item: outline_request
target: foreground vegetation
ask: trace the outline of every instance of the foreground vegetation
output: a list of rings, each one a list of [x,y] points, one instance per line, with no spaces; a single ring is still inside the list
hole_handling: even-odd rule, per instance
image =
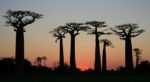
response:
[[[92,82],[99,82],[97,81],[104,82],[142,82],[140,81],[149,82],[150,80],[150,62],[146,61],[141,62],[136,69],[133,70],[135,71],[127,72],[127,70],[123,67],[119,67],[117,68],[119,69],[115,70],[100,72],[98,73],[91,69],[84,71],[80,71],[80,69],[78,69],[75,71],[70,70],[69,66],[65,65],[66,66],[62,69],[61,67],[55,67],[52,71],[52,69],[47,67],[36,65],[38,66],[32,66],[29,60],[24,60],[25,64],[25,75],[19,76],[21,75],[16,75],[15,68],[15,60],[12,58],[2,58],[4,59],[0,59],[0,82],[43,82],[58,82],[62,81],[69,82],[76,82],[81,81]]]
[[[31,76],[18,76],[20,77],[16,76],[1,76],[0,78],[0,82],[11,82],[9,81],[14,82],[61,82],[59,81],[66,82],[76,82],[80,81],[89,82],[99,82],[97,81],[104,82],[149,82],[150,80],[150,75],[102,75],[104,76],[100,75],[92,75],[94,76],[88,75],[90,76],[84,75],[77,76],[61,75],[57,76],[55,75],[51,76],[53,75],[48,76],[50,75],[39,75],[33,76],[29,75]]]

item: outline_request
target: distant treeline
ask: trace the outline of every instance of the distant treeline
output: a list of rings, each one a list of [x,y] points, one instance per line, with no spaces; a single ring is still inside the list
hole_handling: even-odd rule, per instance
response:
[[[25,73],[26,75],[31,74],[35,75],[38,74],[51,74],[49,75],[54,74],[75,74],[73,73],[78,74],[125,74],[127,73],[132,74],[136,73],[134,74],[149,74],[150,72],[150,62],[148,61],[143,61],[139,63],[141,64],[137,65],[139,66],[135,68],[134,71],[130,72],[126,72],[128,71],[123,67],[120,66],[116,69],[118,70],[107,70],[107,72],[96,73],[94,70],[89,68],[88,70],[82,71],[80,69],[76,69],[76,71],[72,72],[70,68],[69,69],[69,65],[65,64],[63,69],[61,68],[59,67],[61,66],[53,67],[53,69],[46,66],[44,66],[32,65],[30,61],[26,59],[24,61],[24,65]],[[16,67],[15,58],[11,57],[7,58],[1,58],[0,61],[0,75],[12,75],[16,74],[16,70],[17,72]]]

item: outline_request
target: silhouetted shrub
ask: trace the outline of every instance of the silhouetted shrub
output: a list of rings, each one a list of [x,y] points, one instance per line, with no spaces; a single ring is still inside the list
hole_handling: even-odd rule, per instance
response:
[[[62,66],[54,67],[54,71],[57,72],[64,72],[62,73],[68,72],[69,68],[69,65],[68,64],[64,64],[63,68]]]
[[[144,61],[142,61],[135,69],[136,72],[143,73],[150,73],[150,62],[146,60]]]
[[[117,69],[118,72],[126,72],[126,68],[121,66],[120,65]]]
[[[0,74],[10,74],[14,73],[15,69],[15,59],[12,57],[8,57],[10,58],[4,58],[0,59]]]
[[[6,75],[14,74],[12,75],[16,74],[16,67],[15,58],[11,57],[7,57],[9,58],[1,58],[0,61],[0,74],[3,75],[5,74]],[[38,74],[45,73],[51,73],[52,71],[52,69],[44,66],[39,67],[35,66],[32,66],[31,62],[29,60],[25,59],[24,62],[25,75],[26,74],[33,74],[37,73],[35,74],[40,73]]]

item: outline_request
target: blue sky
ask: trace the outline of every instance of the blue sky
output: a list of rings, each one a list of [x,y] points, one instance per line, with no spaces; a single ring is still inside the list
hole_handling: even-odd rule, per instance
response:
[[[29,10],[44,14],[44,19],[45,17],[46,21],[53,22],[58,22],[58,24],[71,21],[82,21],[89,20],[98,19],[106,21],[108,20],[108,23],[114,24],[113,21],[116,23],[120,24],[121,23],[126,23],[134,21],[136,23],[138,23],[143,22],[142,19],[144,19],[144,23],[145,22],[148,23],[147,20],[148,22],[150,18],[149,16],[150,12],[149,7],[150,9],[150,1],[148,0],[43,0],[20,0],[1,0],[0,3],[0,11],[1,19],[3,19],[2,17],[8,9],[17,10]],[[117,21],[118,20],[120,21]]]

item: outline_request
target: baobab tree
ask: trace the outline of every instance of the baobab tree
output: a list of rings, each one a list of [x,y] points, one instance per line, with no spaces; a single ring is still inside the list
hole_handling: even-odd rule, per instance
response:
[[[136,24],[124,24],[122,25],[118,25],[114,28],[116,29],[111,28],[112,31],[120,37],[120,39],[125,41],[125,64],[126,70],[131,71],[133,70],[133,64],[132,49],[132,45],[131,38],[134,37],[138,36],[139,35],[145,31],[143,29],[139,30],[138,31],[139,26]]]
[[[69,32],[69,34],[71,38],[71,44],[70,57],[70,68],[71,70],[75,70],[76,68],[75,54],[75,40],[76,36],[80,34],[79,31],[86,31],[90,28],[88,27],[83,25],[83,23],[68,23],[65,25],[66,26],[62,28],[65,30],[68,34]]]
[[[134,48],[134,51],[136,55],[135,54],[136,58],[136,67],[138,67],[139,63],[139,61],[141,58],[140,54],[141,56],[141,51],[143,51],[138,48]]]
[[[64,58],[63,45],[63,38],[65,38],[66,31],[62,29],[64,26],[59,26],[59,27],[50,32],[51,33],[53,33],[53,37],[56,37],[57,38],[55,42],[57,42],[58,39],[60,42],[60,52],[59,65],[60,68],[64,67]]]
[[[105,71],[103,72],[107,71],[107,67],[106,63],[107,65],[106,58],[106,48],[107,46],[114,47],[111,42],[112,41],[110,41],[107,39],[103,39],[99,41],[103,43],[103,50],[102,63],[102,71]]]
[[[8,10],[5,16],[3,16],[7,19],[6,24],[13,27],[15,32],[16,32],[16,68],[17,72],[19,75],[23,75],[24,73],[24,34],[25,30],[24,27],[28,25],[33,23],[33,21],[34,23],[36,19],[38,19],[42,18],[42,16],[44,15],[33,12],[29,11],[20,11],[22,10],[16,11]]]
[[[94,69],[96,72],[100,72],[101,70],[101,64],[100,51],[99,41],[99,37],[102,35],[107,35],[111,33],[107,33],[103,32],[106,30],[100,31],[99,32],[99,28],[107,27],[105,24],[105,22],[93,21],[89,21],[91,22],[86,22],[86,24],[92,26],[91,31],[90,29],[89,34],[94,34],[95,36],[95,60]]]

